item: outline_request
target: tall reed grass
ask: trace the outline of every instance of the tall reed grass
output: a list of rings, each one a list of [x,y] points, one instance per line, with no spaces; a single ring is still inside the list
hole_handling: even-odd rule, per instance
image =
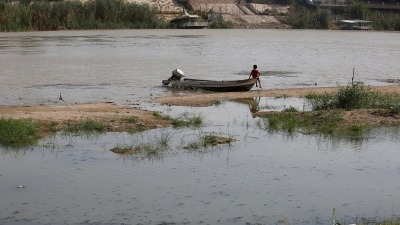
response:
[[[367,9],[367,8],[363,2],[354,1],[349,4],[345,9],[345,13],[349,15],[353,15],[354,19],[360,19],[369,20],[373,22],[373,28],[376,30],[400,30],[400,14],[393,12],[378,11],[374,11]]]
[[[286,22],[296,29],[329,29],[334,22],[333,19],[334,18],[333,14],[330,10],[326,9],[322,9],[314,6],[310,7],[304,5],[299,2],[295,2],[291,5],[289,13],[287,17]],[[400,30],[400,14],[394,12],[374,11],[368,9],[365,4],[359,1],[353,1],[348,4],[344,10],[346,15],[351,15],[351,19],[359,19],[368,20],[372,21],[374,30]]]
[[[318,94],[312,93],[306,96],[308,102],[313,110],[345,109],[359,109],[363,108],[368,109],[381,109],[388,110],[395,114],[400,110],[400,95],[392,94],[383,94],[376,91],[367,86],[362,83],[355,83],[342,87],[335,93],[329,94],[331,93]]]
[[[329,29],[333,17],[331,16],[333,15],[331,11],[326,9],[316,8],[308,8],[302,5],[298,4],[292,4],[290,8],[289,14],[288,14],[286,22],[296,29]]]
[[[35,143],[38,137],[37,130],[38,132],[37,124],[30,120],[26,119],[14,119],[0,118],[0,145],[7,146],[21,146],[33,144]]]
[[[147,5],[141,4],[131,3],[121,0],[93,0],[85,2],[77,1],[58,1],[54,2],[44,1],[35,1],[29,4],[6,4],[4,0],[0,0],[0,31],[56,30],[65,29],[104,29],[137,28],[166,28],[170,25],[158,17],[156,10]]]

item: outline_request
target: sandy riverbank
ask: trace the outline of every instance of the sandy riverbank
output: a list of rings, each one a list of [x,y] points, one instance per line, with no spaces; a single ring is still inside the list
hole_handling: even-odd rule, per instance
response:
[[[57,106],[22,106],[0,107],[0,117],[6,118],[23,119],[31,119],[39,122],[44,126],[50,126],[51,123],[56,123],[57,130],[61,129],[71,123],[76,123],[80,121],[93,120],[103,123],[108,131],[124,131],[143,130],[170,126],[171,122],[169,121],[158,118],[153,112],[145,110],[119,106],[113,104],[103,103],[94,103],[92,104],[80,104]],[[131,118],[135,118],[136,122],[129,122]]]
[[[171,126],[171,122],[155,116],[154,112],[111,104],[105,103],[95,103],[93,104],[80,104],[57,106],[14,106],[0,107],[0,117],[6,118],[23,119],[32,119],[46,125],[56,122],[58,127],[62,127],[72,122],[77,122],[89,119],[99,121],[105,124],[108,131],[118,131],[141,130]],[[311,88],[273,89],[259,90],[255,90],[247,92],[215,93],[205,93],[186,96],[173,96],[157,98],[155,101],[162,104],[198,107],[211,105],[217,101],[241,98],[256,97],[296,96],[303,96],[312,92],[317,93],[332,92],[338,90],[338,88],[330,87],[313,87]],[[400,124],[400,117],[383,118],[383,116],[376,115],[367,110],[360,110],[356,112],[350,111],[344,114],[349,121],[369,121],[373,124],[389,123],[392,124]],[[400,94],[400,86],[382,86],[372,88],[383,93],[395,93]],[[132,124],[125,121],[131,117],[137,117],[137,122]]]
[[[302,88],[280,89],[272,89],[254,90],[247,92],[233,92],[213,93],[199,94],[188,96],[172,96],[157,98],[156,102],[168,105],[192,106],[196,107],[207,106],[211,105],[217,101],[223,100],[227,100],[240,98],[259,97],[274,97],[285,96],[292,97],[299,96],[304,96],[310,93],[321,93],[328,92],[328,93],[336,91],[340,88],[337,87],[310,87],[306,88]],[[382,93],[395,93],[400,94],[400,86],[377,86],[372,88]]]

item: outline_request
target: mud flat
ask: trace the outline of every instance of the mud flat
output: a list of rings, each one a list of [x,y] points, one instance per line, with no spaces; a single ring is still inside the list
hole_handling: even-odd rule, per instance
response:
[[[44,125],[56,122],[59,129],[73,122],[77,122],[87,120],[95,120],[101,122],[106,125],[108,131],[115,131],[140,130],[163,127],[170,126],[170,121],[164,120],[157,117],[153,112],[145,110],[128,107],[119,106],[107,103],[94,103],[92,104],[80,104],[57,106],[14,106],[0,107],[0,117],[18,119],[30,119],[41,122]],[[135,118],[136,122],[134,124],[126,122],[130,118]]]
[[[0,107],[0,117],[4,118],[23,119],[30,119],[41,122],[45,126],[50,124],[56,122],[59,129],[73,122],[77,122],[89,119],[99,121],[106,125],[108,131],[118,131],[141,130],[171,126],[171,121],[161,119],[154,112],[142,109],[138,109],[130,107],[118,106],[114,104],[106,103],[95,103],[91,104],[80,104],[56,106],[6,106]],[[255,90],[247,92],[204,93],[184,96],[175,96],[161,97],[154,100],[158,103],[168,105],[183,106],[200,107],[209,106],[219,101],[236,99],[240,98],[263,97],[300,97],[312,93],[318,93],[333,92],[339,89],[335,87],[320,87],[316,88],[302,88],[280,89],[273,89]],[[375,123],[382,123],[399,124],[399,118],[391,118],[391,121],[387,121],[388,118],[376,118],[375,114],[369,110],[362,110],[354,111],[344,112],[344,114],[349,116],[349,121],[369,120]],[[400,86],[379,86],[372,88],[383,93],[393,93],[400,94]],[[133,124],[127,122],[127,119],[135,117],[138,120]]]
[[[308,88],[301,88],[279,89],[270,89],[254,90],[247,92],[233,92],[213,93],[209,93],[199,94],[188,96],[175,96],[161,97],[156,99],[156,102],[169,105],[190,106],[198,107],[211,105],[217,101],[253,97],[298,97],[304,96],[310,93],[323,93],[327,92],[330,93],[339,90],[339,87],[310,87]],[[393,93],[400,94],[400,86],[375,86],[370,88],[378,91],[382,93]]]

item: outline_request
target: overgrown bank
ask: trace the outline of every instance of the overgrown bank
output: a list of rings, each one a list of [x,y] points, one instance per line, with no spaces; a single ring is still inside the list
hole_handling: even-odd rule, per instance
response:
[[[19,4],[6,4],[4,0],[0,0],[0,31],[28,31],[37,30],[41,31],[48,30],[73,29],[113,29],[136,28],[166,28],[170,25],[160,18],[155,10],[147,5],[132,3],[121,0],[110,0],[76,1],[58,1],[54,2],[46,1],[35,1],[31,3],[28,1],[23,1]]]
[[[287,18],[285,22],[289,24],[296,29],[334,29],[336,20],[340,18],[340,15],[333,14],[331,10],[321,8],[317,6],[308,6],[296,0],[291,6]],[[347,15],[352,19],[359,19],[372,21],[374,30],[393,30],[400,31],[400,14],[393,12],[373,11],[366,8],[366,6],[361,2],[354,1],[350,3],[344,8],[343,15]],[[345,20],[350,18],[341,18]]]
[[[280,112],[266,112],[258,114],[265,119],[261,121],[260,125],[265,128],[271,131],[281,131],[290,133],[297,132],[316,134],[324,134],[344,136],[356,136],[362,134],[363,131],[372,126],[381,125],[400,125],[400,94],[380,93],[361,83],[357,83],[340,88],[337,92],[329,93],[311,93],[304,97],[313,110],[309,112],[298,112],[295,108],[290,107]]]

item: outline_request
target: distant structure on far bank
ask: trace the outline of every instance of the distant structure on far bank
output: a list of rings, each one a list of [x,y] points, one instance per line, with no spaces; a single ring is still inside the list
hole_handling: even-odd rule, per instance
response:
[[[190,15],[183,7],[183,11],[182,15],[171,20],[170,23],[175,25],[178,27],[176,28],[187,29],[200,29],[208,27],[208,22],[203,20],[197,15]]]

